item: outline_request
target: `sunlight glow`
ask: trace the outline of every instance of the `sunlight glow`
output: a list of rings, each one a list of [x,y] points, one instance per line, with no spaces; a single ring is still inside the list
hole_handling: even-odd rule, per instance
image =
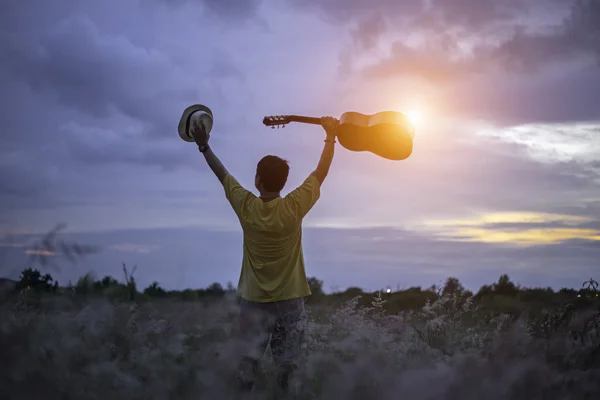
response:
[[[454,232],[448,233],[444,233],[440,235],[454,241],[492,243],[499,243],[514,244],[522,246],[526,246],[546,244],[556,244],[567,240],[580,239],[592,241],[600,241],[600,232],[590,229],[563,228],[541,229],[525,229],[518,231],[506,231],[490,229],[460,228]]]
[[[420,124],[423,119],[423,113],[419,110],[414,109],[407,112],[406,113],[412,124],[416,126]]]
[[[587,222],[593,222],[594,220],[587,217],[568,215],[547,213],[529,212],[520,212],[495,212],[478,214],[472,218],[464,219],[432,220],[423,222],[425,225],[433,227],[468,226],[480,226],[488,224],[500,224],[504,223],[523,224],[548,223],[562,223],[566,225],[576,225]]]
[[[51,251],[45,250],[26,250],[24,253],[28,255],[50,256],[54,256],[57,255],[56,253]]]

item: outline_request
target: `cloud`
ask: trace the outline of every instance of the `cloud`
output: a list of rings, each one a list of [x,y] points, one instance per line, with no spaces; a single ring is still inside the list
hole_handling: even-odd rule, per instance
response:
[[[0,247],[24,247],[27,245],[23,243],[16,243],[4,242],[0,242]]]
[[[49,212],[72,223],[82,215],[105,215],[116,220],[127,220],[140,209],[139,204],[152,205],[179,202],[179,209],[202,205],[208,188],[211,192],[219,189],[193,145],[179,140],[175,130],[181,111],[190,104],[202,102],[210,106],[216,117],[212,145],[232,171],[249,169],[266,151],[277,152],[286,146],[293,150],[298,135],[276,137],[259,123],[264,115],[278,111],[283,97],[290,109],[305,104],[304,96],[313,92],[313,75],[324,72],[323,54],[330,50],[314,47],[310,40],[300,43],[296,39],[305,37],[303,25],[288,24],[299,19],[294,16],[279,15],[268,22],[280,31],[272,35],[260,21],[243,24],[238,19],[259,11],[260,2],[149,2],[144,4],[115,2],[100,4],[60,0],[51,5],[38,0],[26,3],[10,2],[3,6],[0,21],[0,83],[3,89],[0,104],[2,146],[0,154],[0,220],[29,221],[40,229],[53,223]],[[297,48],[284,51],[293,40],[317,57],[307,60]],[[120,211],[126,204],[138,204],[134,212]],[[326,27],[313,24],[313,33],[319,36]],[[136,221],[148,219],[148,215],[134,217]],[[149,215],[164,215],[164,208]],[[190,201],[181,208],[185,196]],[[172,191],[179,193],[174,201]],[[291,83],[290,75],[298,76]],[[107,208],[113,208],[112,218]]]
[[[505,66],[529,71],[553,61],[570,60],[578,56],[586,57],[598,51],[600,12],[597,2],[586,0],[508,0],[500,3],[492,0],[434,0],[429,2],[413,1],[399,3],[387,0],[373,1],[369,5],[336,0],[322,2],[310,1],[294,2],[299,7],[319,7],[333,19],[359,25],[352,36],[363,47],[373,47],[378,44],[372,39],[382,37],[384,33],[396,33],[395,29],[403,33],[401,40],[393,43],[408,53],[402,55],[410,60],[413,47],[407,47],[406,43],[434,45],[436,53],[441,54],[449,61],[467,56],[471,64],[502,62]],[[369,46],[365,46],[365,37]]]
[[[423,223],[425,230],[436,236],[449,240],[488,243],[496,243],[523,246],[533,246],[560,243],[572,240],[600,241],[600,219],[580,216],[530,212],[505,212],[503,213],[494,213],[480,214],[469,219],[457,220],[439,220],[427,221]]]
[[[471,242],[456,242],[457,237],[429,237],[418,228],[429,220],[462,220],[476,214],[531,211],[587,219],[600,214],[595,137],[598,123],[577,123],[600,115],[598,68],[593,61],[595,24],[562,22],[570,14],[568,1],[432,1],[433,10],[420,1],[314,1],[278,3],[266,2],[155,1],[144,3],[62,1],[11,3],[0,16],[0,56],[7,61],[0,66],[2,138],[0,153],[0,219],[28,232],[43,231],[58,221],[66,221],[81,240],[101,243],[107,251],[90,259],[86,267],[120,276],[120,262],[139,263],[142,283],[157,279],[167,287],[200,286],[237,279],[240,253],[239,223],[224,198],[222,188],[193,146],[178,139],[174,129],[183,107],[198,102],[209,105],[215,114],[214,148],[230,171],[251,190],[255,163],[266,153],[278,154],[293,161],[288,190],[299,184],[316,165],[322,146],[321,129],[299,124],[274,133],[260,124],[263,115],[283,113],[338,115],[346,110],[375,111],[421,101],[426,118],[415,139],[415,150],[409,161],[394,163],[339,148],[320,200],[307,219],[304,226],[387,227],[371,230],[308,229],[306,237],[310,273],[342,287],[362,282],[373,288],[395,283],[429,284],[455,273],[470,277],[472,285],[509,270],[518,272],[521,280],[560,282],[561,264],[574,264],[569,278],[590,272],[599,247],[588,233],[599,228],[592,222],[488,222],[461,228],[484,229],[485,238],[481,232],[460,232]],[[511,241],[532,241],[530,229],[576,229],[549,237],[535,236],[536,246],[513,248],[497,241],[502,232],[521,232]],[[346,74],[338,74],[338,55],[345,53],[348,60]],[[75,270],[60,279],[76,279],[82,270]],[[567,41],[580,38],[575,47],[565,48]],[[89,231],[110,231],[110,236]],[[492,236],[494,243],[479,243]],[[141,230],[114,232],[135,227]]]
[[[184,178],[198,157],[185,143],[177,139],[175,128],[182,109],[200,98],[210,98],[215,113],[223,115],[230,106],[223,101],[223,85],[230,81],[239,83],[245,77],[224,46],[206,43],[202,51],[195,51],[195,47],[177,45],[189,32],[194,16],[177,7],[164,11],[158,3],[149,3],[146,8],[122,4],[115,8],[62,0],[54,3],[51,10],[42,2],[24,4],[12,2],[3,6],[0,33],[0,56],[4,61],[0,67],[0,82],[3,88],[0,104],[2,147],[0,151],[0,208],[5,212],[21,210],[8,219],[34,220],[32,212],[45,209],[112,206],[139,182],[156,182],[156,171],[151,178],[146,168]],[[175,31],[165,29],[156,37],[152,30],[161,26],[177,26],[176,21],[184,26]],[[220,118],[218,129],[229,130],[236,119]],[[146,194],[164,200],[164,192],[151,190],[145,186]],[[135,15],[148,23],[148,29],[131,23]],[[172,184],[168,182],[161,185],[167,191]],[[215,144],[222,140],[221,135],[216,135]],[[203,11],[196,5],[199,17]],[[192,190],[190,194],[203,194]]]
[[[171,6],[181,6],[190,3],[201,4],[205,10],[209,11],[213,15],[230,19],[245,20],[245,19],[257,17],[257,13],[259,8],[262,3],[262,0],[160,0]]]
[[[127,37],[101,32],[88,15],[75,14],[64,19],[56,21],[56,25],[40,34],[34,41],[19,40],[16,36],[4,46],[4,54],[9,61],[4,67],[17,78],[25,81],[34,91],[47,93],[49,99],[55,99],[66,106],[96,118],[105,118],[115,113],[121,114],[139,122],[153,135],[164,136],[173,130],[173,117],[188,103],[193,99],[197,84],[190,75],[186,74],[170,55],[158,49],[135,44]]]
[[[157,246],[151,246],[143,244],[125,243],[120,244],[115,244],[110,248],[122,252],[129,252],[133,253],[146,254],[151,252],[157,248]]]
[[[390,163],[372,156],[338,151],[319,204],[307,221],[320,226],[382,226],[415,227],[428,220],[469,217],[474,213],[528,211],[565,214],[588,217],[593,215],[600,203],[600,196],[596,173],[588,171],[588,165],[581,159],[542,161],[530,156],[528,148],[519,143],[508,143],[501,139],[484,134],[485,129],[464,124],[455,127],[451,122],[416,133],[414,154],[406,162]],[[326,195],[329,185],[336,188]]]
[[[24,253],[31,256],[42,256],[47,257],[45,256],[52,257],[58,255],[56,254],[58,253],[46,250],[26,250]]]
[[[348,26],[353,44],[340,51],[340,70],[345,82],[354,74],[353,85],[362,85],[385,96],[393,96],[392,90],[403,94],[409,103],[416,101],[427,105],[436,104],[440,113],[476,119],[484,119],[506,125],[537,122],[597,121],[600,114],[600,82],[597,78],[600,43],[600,9],[597,2],[585,0],[484,1],[462,0],[411,2],[374,1],[361,8],[357,3],[332,0],[324,2],[295,2],[298,8],[311,10],[318,7],[333,23]]]
[[[529,124],[500,129],[491,129],[485,133],[493,137],[502,138],[507,141],[524,145],[529,150],[529,154],[537,160],[544,162],[578,161],[584,163],[587,168],[593,171],[596,167],[595,165],[600,157],[600,143],[597,139],[600,135],[600,124],[571,123],[573,124]]]
[[[162,170],[169,171],[175,170],[191,164],[195,158],[193,153],[179,154],[180,144],[174,141],[149,141],[143,145],[133,146],[127,145],[126,141],[133,142],[146,140],[141,124],[132,132],[122,131],[118,133],[112,130],[93,127],[85,127],[73,122],[70,122],[61,127],[61,131],[65,133],[64,137],[68,138],[66,150],[73,161],[93,165],[118,164],[116,163],[153,166],[159,166]]]

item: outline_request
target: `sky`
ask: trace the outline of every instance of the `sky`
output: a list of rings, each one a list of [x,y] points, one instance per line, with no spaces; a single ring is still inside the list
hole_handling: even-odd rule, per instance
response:
[[[370,290],[439,284],[452,275],[474,290],[506,273],[523,286],[580,287],[583,281],[600,274],[600,2],[585,0],[343,0],[213,0],[77,1],[7,0],[0,4],[0,258],[4,276],[15,277],[26,264],[31,243],[58,223],[68,224],[63,238],[102,249],[75,266],[66,264],[52,273],[61,283],[90,271],[99,277],[109,274],[121,278],[121,264],[137,265],[136,278],[141,286],[156,281],[170,289],[205,287],[213,282],[238,282],[241,259],[242,232],[219,184],[193,144],[182,141],[175,130],[184,107],[197,103],[208,105],[215,115],[210,145],[232,174],[248,189],[253,189],[255,165],[262,156],[273,153],[291,161],[287,191],[294,189],[316,167],[325,135],[317,125],[290,124],[285,130],[272,130],[262,125],[263,116],[278,114],[338,117],[347,110],[370,114],[386,110],[419,113],[412,156],[404,161],[391,161],[338,147],[320,199],[303,223],[307,275],[321,278],[327,291],[357,286]]]

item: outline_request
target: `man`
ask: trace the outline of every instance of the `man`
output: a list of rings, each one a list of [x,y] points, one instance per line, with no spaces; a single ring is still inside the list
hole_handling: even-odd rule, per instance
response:
[[[306,276],[302,248],[302,220],[320,197],[320,187],[328,174],[333,157],[338,120],[331,117],[323,117],[320,122],[326,133],[325,144],[317,167],[306,179],[303,184],[284,197],[280,196],[289,175],[289,166],[287,161],[272,155],[265,156],[258,163],[255,178],[255,186],[259,193],[258,197],[242,187],[223,165],[209,146],[209,137],[202,124],[192,124],[190,131],[209,166],[223,185],[225,194],[240,222],[243,232],[243,261],[238,287],[240,306],[239,334],[246,347],[241,360],[239,381],[242,389],[252,389],[261,356],[270,341],[273,356],[278,368],[278,385],[286,391],[290,376],[297,365],[306,322],[304,298],[311,294]]]

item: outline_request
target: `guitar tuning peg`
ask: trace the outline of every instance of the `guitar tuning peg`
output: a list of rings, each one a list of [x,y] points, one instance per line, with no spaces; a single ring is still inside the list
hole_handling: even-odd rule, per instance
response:
[[[271,126],[272,129],[276,129],[275,128],[274,124],[273,126]]]
[[[286,125],[282,125],[282,128],[285,128]]]

